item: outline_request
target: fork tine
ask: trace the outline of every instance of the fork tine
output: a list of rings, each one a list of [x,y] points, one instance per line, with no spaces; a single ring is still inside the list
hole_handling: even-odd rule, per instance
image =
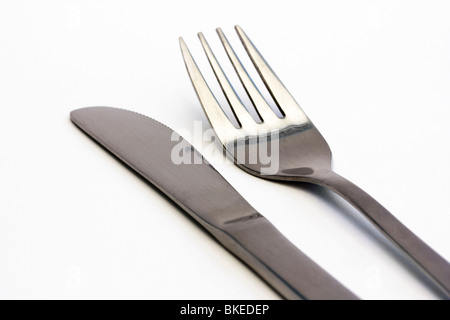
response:
[[[256,87],[245,69],[231,46],[223,32],[220,28],[217,28],[217,32],[231,62],[235,70],[238,75],[240,80],[253,104],[258,114],[263,121],[266,120],[273,119],[274,117],[278,118]]]
[[[290,117],[294,117],[301,123],[305,123],[309,122],[309,119],[289,92],[270,67],[256,48],[239,25],[235,27],[241,41],[252,61],[254,65],[279,108],[283,111],[286,116]]]
[[[248,129],[249,126],[255,126],[256,122],[248,112],[237,95],[223,71],[220,65],[214,55],[210,47],[203,34],[199,32],[198,36],[208,59],[216,77],[229,104],[240,126]]]
[[[203,108],[212,126],[215,130],[220,140],[224,141],[225,137],[235,134],[237,130],[225,114],[208,86],[193,58],[184,40],[180,36],[180,46],[187,70],[195,90]]]

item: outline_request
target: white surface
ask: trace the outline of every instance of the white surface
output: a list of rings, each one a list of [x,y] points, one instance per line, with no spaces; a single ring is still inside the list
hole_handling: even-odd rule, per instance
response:
[[[334,151],[334,169],[361,186],[389,209],[405,224],[446,258],[450,259],[448,184],[450,177],[450,2],[446,1],[158,1],[0,1],[0,298],[31,298],[270,299],[279,297],[248,269],[195,226],[177,209],[92,142],[69,122],[69,111],[80,107],[103,105],[127,108],[150,116],[174,128],[192,131],[194,121],[203,120],[205,130],[208,125],[189,81],[178,46],[178,37],[183,35],[200,64],[204,65],[204,57],[196,37],[197,31],[204,31],[219,58],[224,56],[213,30],[220,25],[238,52],[242,52],[232,26],[241,25],[328,141]],[[434,299],[438,297],[342,200],[318,188],[283,185],[260,180],[214,158],[217,168],[254,206],[304,251],[357,294],[366,299]]]

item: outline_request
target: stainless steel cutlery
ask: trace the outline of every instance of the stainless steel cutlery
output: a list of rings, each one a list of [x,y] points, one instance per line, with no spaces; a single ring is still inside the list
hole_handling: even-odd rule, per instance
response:
[[[186,141],[169,128],[150,118],[130,111],[105,107],[94,107],[76,110],[71,113],[71,121],[85,133],[162,192],[196,221],[224,247],[246,264],[282,296],[288,299],[312,299],[355,300],[359,298],[297,248],[257,211]],[[236,165],[248,173],[263,179],[316,184],[329,189],[341,196],[355,207],[414,263],[423,274],[433,281],[446,298],[450,299],[450,264],[405,226],[377,201],[356,185],[334,172],[331,167],[332,154],[327,142],[279,79],[241,28],[237,26],[236,31],[249,57],[275,104],[270,105],[249,75],[222,31],[217,29],[218,35],[251,104],[245,105],[226,75],[202,33],[199,37],[211,67],[232,111],[232,120],[226,114],[208,85],[193,58],[184,40],[180,38],[181,49],[188,73],[201,104],[219,140]],[[173,159],[180,151],[187,162],[178,162]],[[251,116],[250,108],[257,112]]]

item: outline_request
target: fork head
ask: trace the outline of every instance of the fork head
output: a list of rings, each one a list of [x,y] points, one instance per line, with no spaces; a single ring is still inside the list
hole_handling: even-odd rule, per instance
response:
[[[254,175],[277,180],[289,180],[301,178],[309,179],[317,171],[331,169],[331,151],[325,140],[279,79],[241,28],[236,26],[237,33],[245,49],[258,73],[273,99],[282,118],[277,115],[258,89],[237,56],[221,29],[217,29],[217,33],[246,93],[254,107],[258,119],[254,119],[238,95],[229,81],[202,33],[198,35],[209,62],[232,111],[238,126],[233,125],[223,110],[207,84],[183,39],[180,37],[180,45],[188,73],[198,97],[210,123],[228,153],[239,167]]]

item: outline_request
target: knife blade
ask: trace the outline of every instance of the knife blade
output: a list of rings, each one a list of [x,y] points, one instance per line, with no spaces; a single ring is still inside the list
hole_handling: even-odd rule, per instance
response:
[[[134,112],[108,107],[93,107],[76,110],[71,113],[71,121],[88,135],[165,194],[210,233],[219,243],[244,262],[282,296],[287,299],[324,300],[355,300],[359,298],[346,288],[303,253],[288,240],[265,218],[258,212],[185,140],[173,139],[174,131],[162,124],[152,119]],[[190,156],[199,158],[203,161],[195,161],[191,164],[176,164],[172,161],[173,151],[181,142],[187,147],[182,150]]]

